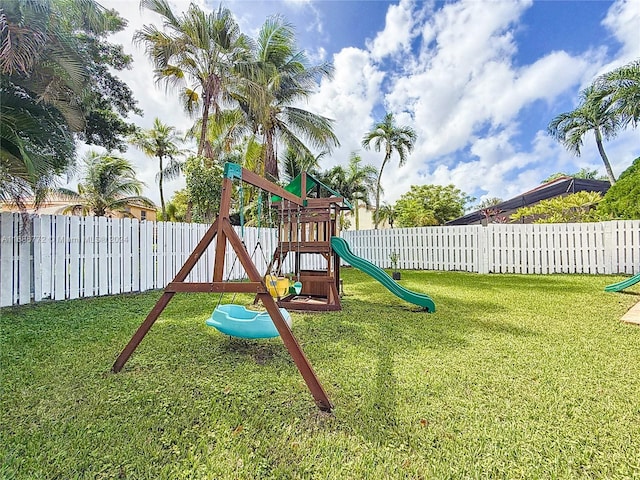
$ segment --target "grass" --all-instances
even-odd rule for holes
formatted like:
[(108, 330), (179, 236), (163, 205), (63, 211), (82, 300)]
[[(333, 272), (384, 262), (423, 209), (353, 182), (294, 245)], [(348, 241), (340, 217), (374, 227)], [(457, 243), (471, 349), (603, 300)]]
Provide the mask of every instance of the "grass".
[(617, 294), (603, 292), (603, 288), (621, 277), (569, 275), (538, 276), (482, 275), (454, 272), (403, 272), (403, 286), (432, 295), (439, 309), (433, 316), (419, 311), (390, 294), (375, 281), (356, 271), (344, 270), (343, 311), (324, 314), (293, 314), (295, 333), (336, 407), (332, 415), (319, 412), (281, 341), (247, 341), (231, 339), (203, 325), (218, 299), (215, 295), (177, 294), (120, 374), (108, 373), (113, 361), (159, 296), (159, 292), (35, 305), (1, 310), (0, 477), (6, 479), (73, 478), (188, 479), (316, 478), (320, 479), (451, 478), (640, 478), (640, 327), (620, 323), (619, 319), (640, 297), (637, 289)]

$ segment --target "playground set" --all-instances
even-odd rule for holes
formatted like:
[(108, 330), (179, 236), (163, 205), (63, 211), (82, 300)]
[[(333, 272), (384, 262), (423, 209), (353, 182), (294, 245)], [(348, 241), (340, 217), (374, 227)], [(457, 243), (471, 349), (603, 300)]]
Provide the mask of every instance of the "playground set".
[[(318, 407), (324, 411), (330, 411), (332, 406), (311, 365), (291, 331), (291, 317), (288, 311), (340, 311), (340, 257), (380, 282), (395, 295), (430, 312), (435, 312), (435, 303), (426, 295), (410, 291), (397, 283), (382, 269), (353, 253), (346, 242), (337, 236), (337, 219), (341, 210), (351, 209), (351, 205), (339, 194), (304, 171), (283, 188), (236, 164), (228, 162), (225, 166), (219, 215), (204, 235), (175, 277), (165, 288), (162, 295), (115, 361), (112, 370), (115, 374), (121, 370), (174, 295), (179, 292), (238, 293), (255, 293), (255, 303), (261, 302), (267, 311), (253, 311), (241, 305), (227, 304), (217, 306), (207, 324), (228, 335), (243, 338), (268, 338), (280, 336), (307, 385)], [(269, 210), (275, 214), (278, 224), (278, 242), (265, 274), (261, 274), (243, 242), (232, 226), (230, 215), (235, 180), (254, 187), (269, 194)], [(188, 275), (209, 246), (215, 239), (215, 250), (212, 282), (186, 282)], [(227, 242), (246, 271), (248, 281), (231, 281), (223, 279)], [(325, 268), (310, 270), (302, 269), (304, 255), (321, 255)], [(287, 256), (295, 271), (296, 282), (292, 284), (289, 279), (280, 275)]]

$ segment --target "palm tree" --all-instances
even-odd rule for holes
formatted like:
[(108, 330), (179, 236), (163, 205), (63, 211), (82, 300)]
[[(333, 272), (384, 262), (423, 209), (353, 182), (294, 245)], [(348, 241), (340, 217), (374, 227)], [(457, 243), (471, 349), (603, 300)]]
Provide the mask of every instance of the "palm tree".
[[(64, 26), (61, 18), (63, 5), (59, 2), (36, 0), (32, 2), (3, 2), (0, 18), (0, 25), (2, 54), (0, 58), (0, 72), (20, 89), (23, 96), (33, 96), (40, 102), (51, 105), (60, 112), (73, 130), (78, 131), (85, 125), (84, 113), (81, 102), (77, 102), (87, 84), (89, 72), (84, 67), (82, 53), (71, 29)], [(90, 18), (107, 22), (101, 15), (101, 7), (92, 0), (86, 0), (86, 8), (94, 11)], [(87, 30), (105, 30), (96, 21)], [(71, 1), (66, 6), (69, 14), (78, 2)]]
[(158, 183), (162, 214), (162, 219), (166, 218), (166, 209), (164, 197), (163, 184), (164, 180), (171, 180), (176, 178), (180, 175), (182, 168), (182, 163), (177, 159), (186, 153), (178, 147), (180, 141), (176, 128), (162, 123), (159, 118), (156, 118), (152, 128), (148, 130), (139, 130), (131, 137), (131, 142), (145, 153), (148, 157), (157, 157), (159, 162), (159, 170), (156, 178)]
[(603, 161), (611, 185), (615, 185), (616, 179), (603, 146), (603, 139), (609, 139), (615, 137), (624, 124), (624, 119), (611, 108), (611, 100), (607, 98), (606, 92), (592, 85), (581, 92), (581, 102), (575, 110), (563, 113), (555, 117), (548, 126), (548, 133), (562, 144), (571, 152), (578, 156), (580, 155), (584, 137), (588, 132), (593, 132), (598, 150)]
[[(238, 25), (229, 9), (220, 6), (216, 12), (205, 13), (193, 2), (182, 16), (175, 16), (167, 0), (141, 0), (140, 5), (160, 15), (163, 19), (164, 31), (153, 25), (146, 25), (134, 34), (134, 41), (145, 44), (147, 54), (154, 65), (156, 81), (165, 83), (167, 87), (180, 87), (186, 111), (195, 116), (200, 109), (201, 127), (197, 153), (211, 159), (214, 157), (207, 135), (210, 115), (219, 116), (224, 102), (233, 102), (232, 91), (236, 89), (240, 80), (237, 74), (238, 67), (247, 63), (250, 58), (250, 39), (241, 33)], [(192, 86), (187, 85), (187, 81), (191, 82)]]
[(55, 176), (74, 163), (75, 148), (73, 134), (85, 127), (85, 113), (82, 100), (86, 95), (89, 76), (84, 64), (83, 51), (73, 30), (78, 27), (85, 33), (105, 33), (116, 19), (92, 0), (72, 0), (67, 2), (35, 0), (29, 2), (2, 2), (0, 18), (0, 71), (2, 75), (0, 81), (0, 199), (22, 206), (24, 198), (35, 194), (36, 204), (43, 199), (45, 192), (55, 183)]
[(66, 196), (76, 202), (63, 210), (65, 214), (71, 212), (86, 215), (91, 213), (96, 216), (104, 216), (110, 213), (118, 212), (128, 216), (127, 208), (132, 204), (136, 204), (156, 208), (151, 200), (141, 195), (144, 184), (136, 178), (134, 168), (126, 159), (109, 153), (101, 154), (90, 150), (86, 155), (83, 176), (76, 192), (66, 189), (58, 189), (59, 193)]
[(340, 145), (333, 132), (331, 120), (296, 106), (314, 92), (317, 78), (331, 75), (333, 71), (332, 65), (326, 63), (310, 66), (305, 54), (296, 50), (294, 28), (279, 16), (274, 16), (267, 19), (259, 32), (253, 68), (247, 75), (240, 103), (247, 116), (247, 120), (253, 127), (254, 132), (262, 136), (264, 147), (264, 166), (265, 176), (271, 180), (279, 180), (279, 173), (276, 146), (279, 140), (299, 154), (305, 156), (313, 156), (305, 142), (315, 149), (330, 151), (332, 147)]
[(602, 90), (607, 92), (611, 106), (615, 114), (622, 117), (625, 126), (630, 122), (635, 127), (640, 119), (640, 59), (639, 59), (612, 71), (602, 76), (596, 80), (596, 85)]
[(307, 152), (298, 152), (289, 147), (288, 147), (282, 160), (283, 174), (286, 181), (291, 181), (301, 173), (304, 171), (317, 176), (321, 159), (328, 154), (328, 151), (323, 151), (316, 155), (315, 156)]
[[(378, 174), (376, 194), (376, 212), (380, 207), (381, 179), (384, 168), (391, 158), (394, 151), (399, 155), (399, 165), (402, 166), (406, 163), (407, 156), (413, 149), (417, 136), (414, 130), (408, 126), (397, 126), (394, 121), (392, 113), (387, 113), (382, 121), (376, 124), (373, 129), (364, 136), (362, 143), (364, 148), (369, 149), (372, 143), (376, 152), (380, 152), (384, 147), (385, 156)], [(374, 215), (375, 230), (378, 228), (379, 222)]]
[(73, 136), (59, 111), (50, 105), (26, 97), (3, 81), (0, 86), (0, 201), (12, 203), (24, 210), (24, 199), (35, 195), (36, 205), (43, 199), (46, 192), (55, 182), (55, 176), (63, 172), (69, 163), (73, 163), (75, 152)]
[(393, 228), (397, 213), (394, 207), (388, 204), (384, 203), (379, 209), (374, 212), (374, 221), (382, 223), (386, 220), (389, 224), (391, 228)]
[(377, 170), (371, 165), (361, 165), (362, 159), (355, 151), (350, 154), (349, 164), (347, 168), (338, 165), (329, 170), (325, 176), (328, 183), (348, 201), (353, 203), (355, 214), (356, 230), (359, 230), (359, 207), (358, 202), (363, 201), (368, 207), (370, 204), (370, 195), (375, 191), (376, 187)]
[[(248, 141), (253, 136), (251, 131), (246, 122), (246, 118), (243, 111), (239, 108), (222, 109), (218, 115), (209, 118), (205, 135), (207, 144), (207, 148), (213, 158), (219, 159), (228, 156)], [(202, 137), (202, 119), (198, 119), (187, 133), (187, 135), (194, 138), (199, 144)]]

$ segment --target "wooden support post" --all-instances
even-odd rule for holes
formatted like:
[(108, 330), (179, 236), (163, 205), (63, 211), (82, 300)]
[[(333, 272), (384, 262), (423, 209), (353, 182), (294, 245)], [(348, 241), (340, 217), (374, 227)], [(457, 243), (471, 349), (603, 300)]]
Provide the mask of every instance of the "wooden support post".
[[(153, 325), (171, 299), (175, 294), (175, 292), (165, 291), (145, 319), (118, 357), (112, 367), (112, 371), (115, 373), (119, 372)], [(197, 263), (197, 262), (216, 235), (218, 231), (219, 220), (216, 220), (210, 227), (205, 234), (180, 270), (176, 275), (172, 283), (179, 283), (183, 282)]]
[[(332, 407), (330, 400), (319, 381), (311, 365), (294, 336), (271, 295), (267, 293), (258, 293), (258, 296), (267, 310), (285, 345), (307, 385), (318, 407), (324, 411), (330, 411)], [(228, 221), (223, 219), (222, 224), (223, 231), (234, 249), (248, 276), (251, 281), (262, 281), (260, 274), (243, 246), (242, 242)]]
[(144, 321), (139, 327), (112, 366), (112, 372), (116, 373), (120, 372), (124, 365), (141, 342), (169, 302), (175, 294), (174, 292), (164, 292), (163, 294), (149, 313)]
[(226, 242), (224, 237), (222, 234), (222, 228), (223, 222), (219, 220), (228, 220), (233, 190), (233, 184), (231, 179), (225, 177), (223, 181), (222, 190), (218, 227), (218, 240), (216, 246), (214, 263), (213, 280), (215, 282), (219, 282), (223, 281), (224, 269), (224, 263), (226, 248)]
[(303, 201), (303, 203), (306, 199), (307, 183), (307, 173), (308, 172), (304, 171), (301, 174), (301, 198)]
[(332, 405), (326, 393), (318, 379), (310, 363), (292, 333), (273, 298), (268, 294), (259, 294), (260, 299), (267, 310), (286, 347), (294, 361), (313, 397), (318, 408), (323, 411), (331, 411)]

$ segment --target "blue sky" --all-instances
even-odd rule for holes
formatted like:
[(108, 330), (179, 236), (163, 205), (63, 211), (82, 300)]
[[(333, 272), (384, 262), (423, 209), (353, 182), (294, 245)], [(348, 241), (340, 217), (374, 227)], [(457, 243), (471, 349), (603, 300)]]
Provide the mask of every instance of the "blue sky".
[[(365, 162), (379, 167), (383, 155), (360, 148), (361, 137), (387, 112), (393, 112), (399, 124), (412, 126), (418, 134), (417, 144), (406, 165), (400, 168), (395, 157), (384, 173), (385, 201), (392, 203), (413, 184), (453, 184), (477, 198), (498, 197), (506, 199), (537, 186), (547, 175), (558, 171), (573, 172), (585, 167), (605, 173), (592, 138), (587, 136), (581, 157), (574, 157), (544, 133), (552, 117), (575, 107), (580, 91), (598, 75), (640, 57), (640, 0), (594, 1), (468, 0), (442, 2), (388, 1), (254, 1), (236, 0), (223, 3), (234, 12), (244, 33), (254, 35), (268, 15), (281, 14), (296, 27), (299, 46), (316, 62), (329, 61), (335, 65), (334, 79), (324, 79), (305, 107), (335, 120), (335, 131), (342, 145), (320, 165), (324, 168), (347, 163), (351, 151), (358, 151)], [(146, 115), (132, 120), (147, 129), (156, 117), (185, 131), (191, 122), (181, 111), (177, 99), (154, 85), (152, 70), (141, 48), (130, 44), (133, 31), (145, 24), (158, 23), (158, 18), (123, 0), (104, 0), (103, 5), (114, 8), (130, 21), (128, 29), (112, 38), (134, 55), (135, 68), (120, 75), (133, 89)], [(616, 174), (620, 174), (640, 153), (639, 130), (627, 130), (605, 145)], [(153, 177), (155, 164), (131, 148), (126, 156), (134, 161), (148, 188), (146, 193), (153, 199), (158, 198)], [(188, 2), (174, 1), (174, 10), (186, 9)], [(181, 180), (169, 184), (169, 191), (182, 187)], [(217, 8), (218, 2), (205, 2), (203, 8)]]

